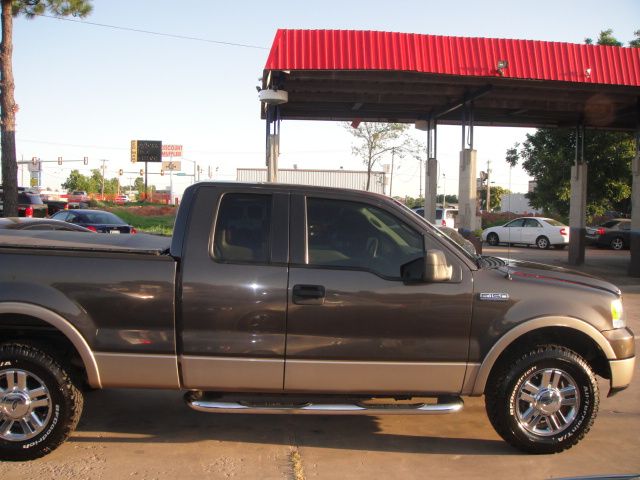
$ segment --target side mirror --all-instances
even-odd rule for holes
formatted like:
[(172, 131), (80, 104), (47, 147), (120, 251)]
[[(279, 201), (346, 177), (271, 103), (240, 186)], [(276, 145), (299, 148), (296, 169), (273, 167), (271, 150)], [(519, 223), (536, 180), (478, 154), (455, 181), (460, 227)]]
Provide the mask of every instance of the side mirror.
[(452, 266), (448, 265), (444, 254), (441, 250), (433, 249), (428, 251), (425, 257), (421, 257), (405, 264), (401, 266), (401, 276), (404, 283), (408, 284), (436, 282), (443, 282), (451, 280), (452, 276)]

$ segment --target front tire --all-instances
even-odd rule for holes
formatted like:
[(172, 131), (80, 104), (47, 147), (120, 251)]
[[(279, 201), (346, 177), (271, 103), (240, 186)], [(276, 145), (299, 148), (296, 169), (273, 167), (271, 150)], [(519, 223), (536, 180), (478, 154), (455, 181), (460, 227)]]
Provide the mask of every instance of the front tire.
[(64, 442), (75, 428), (80, 418), (83, 405), (83, 395), (66, 370), (48, 354), (34, 346), (18, 344), (5, 344), (0, 347), (0, 459), (21, 461), (35, 459), (47, 454)]
[(548, 345), (536, 348), (514, 360), (507, 361), (490, 376), (485, 393), (487, 414), (497, 433), (511, 445), (525, 452), (540, 454), (557, 453), (572, 447), (584, 437), (591, 427), (597, 415), (599, 400), (598, 386), (593, 372), (587, 363), (578, 354), (561, 346)]

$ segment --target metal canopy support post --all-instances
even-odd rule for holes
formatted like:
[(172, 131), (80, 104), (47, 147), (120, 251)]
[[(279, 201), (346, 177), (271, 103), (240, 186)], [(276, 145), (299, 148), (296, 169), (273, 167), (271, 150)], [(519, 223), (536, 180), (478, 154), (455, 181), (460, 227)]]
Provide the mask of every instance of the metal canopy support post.
[(424, 218), (435, 224), (437, 198), (437, 173), (438, 169), (437, 154), (437, 120), (429, 120), (427, 144), (427, 163), (425, 173), (425, 186), (424, 209)]
[[(473, 103), (468, 107), (463, 108), (462, 117), (462, 142), (460, 155), (459, 176), (459, 227), (470, 231), (474, 231), (480, 227), (480, 222), (477, 213), (477, 195), (476, 172), (476, 163), (477, 153), (473, 148), (473, 131), (474, 127), (473, 116)], [(468, 121), (468, 135), (465, 130)]]
[(632, 162), (632, 200), (630, 248), (630, 253), (629, 276), (640, 277), (640, 97), (637, 102), (636, 109), (637, 120), (635, 136), (635, 145), (636, 149), (634, 158)]
[(266, 155), (267, 177), (267, 182), (277, 182), (278, 170), (279, 147), (280, 133), (280, 120), (279, 107), (274, 105), (266, 105)]
[(570, 229), (570, 234), (568, 258), (568, 263), (572, 265), (579, 265), (583, 264), (585, 259), (586, 231), (586, 205), (587, 183), (587, 166), (584, 155), (584, 125), (580, 124), (576, 126), (575, 157), (575, 162), (571, 169), (571, 178), (570, 213), (569, 217)]

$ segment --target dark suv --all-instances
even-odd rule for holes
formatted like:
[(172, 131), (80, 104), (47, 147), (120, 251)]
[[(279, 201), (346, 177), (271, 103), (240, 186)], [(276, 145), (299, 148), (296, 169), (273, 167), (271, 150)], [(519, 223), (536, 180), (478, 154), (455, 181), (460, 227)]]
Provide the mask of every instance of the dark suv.
[[(23, 187), (18, 187), (18, 217), (39, 218), (43, 218), (47, 216), (47, 207), (43, 202), (39, 194)], [(2, 187), (0, 185), (0, 216), (4, 216), (4, 195)]]

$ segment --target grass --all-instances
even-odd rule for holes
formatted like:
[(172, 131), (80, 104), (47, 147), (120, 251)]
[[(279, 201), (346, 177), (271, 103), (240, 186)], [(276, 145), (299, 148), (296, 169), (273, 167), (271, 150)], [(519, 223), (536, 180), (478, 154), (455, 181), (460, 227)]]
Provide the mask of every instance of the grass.
[(125, 208), (111, 208), (110, 211), (118, 216), (123, 220), (131, 225), (141, 232), (170, 236), (173, 234), (173, 227), (175, 219), (175, 214), (163, 215), (142, 215), (135, 213), (135, 209)]

